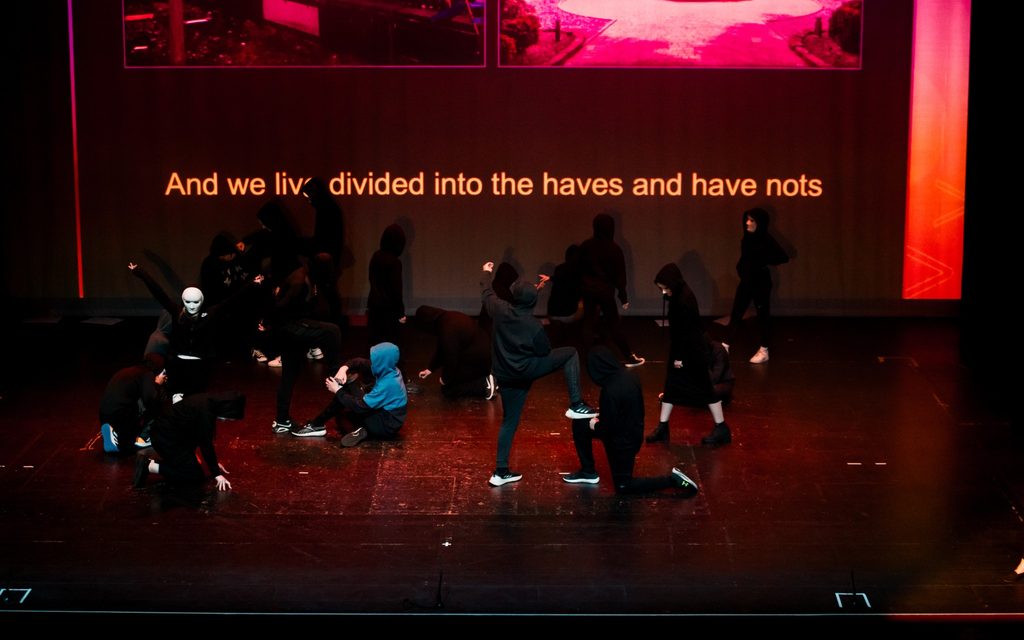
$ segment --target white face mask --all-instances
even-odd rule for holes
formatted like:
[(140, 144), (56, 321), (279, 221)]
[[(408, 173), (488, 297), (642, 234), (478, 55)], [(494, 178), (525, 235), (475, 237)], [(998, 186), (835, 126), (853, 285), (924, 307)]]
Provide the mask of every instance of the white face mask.
[(191, 316), (197, 315), (204, 300), (201, 290), (195, 287), (187, 287), (182, 294), (182, 300), (186, 313)]

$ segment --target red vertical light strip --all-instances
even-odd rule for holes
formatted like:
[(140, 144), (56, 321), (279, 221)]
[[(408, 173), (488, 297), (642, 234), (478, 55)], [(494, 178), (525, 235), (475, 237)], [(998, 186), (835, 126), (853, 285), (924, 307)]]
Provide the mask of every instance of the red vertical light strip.
[(82, 235), (80, 196), (78, 144), (75, 72), (72, 8), (72, 0), (68, 0), (67, 4), (68, 12), (68, 35), (70, 86), (70, 95), (72, 138), (73, 166), (74, 200), (78, 295), (80, 299), (85, 297), (84, 285)]
[(971, 0), (918, 0), (915, 5), (913, 53), (910, 106), (910, 136), (908, 154), (902, 298), (907, 299), (960, 299), (962, 274), (964, 191), (966, 172), (967, 108)]

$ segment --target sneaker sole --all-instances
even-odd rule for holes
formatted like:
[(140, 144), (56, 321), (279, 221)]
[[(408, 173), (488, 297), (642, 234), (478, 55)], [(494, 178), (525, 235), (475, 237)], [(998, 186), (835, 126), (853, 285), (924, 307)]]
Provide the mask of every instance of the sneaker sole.
[(599, 484), (599, 478), (581, 478), (569, 479), (566, 475), (561, 478), (564, 482), (572, 484)]
[(298, 437), (321, 437), (326, 435), (327, 431), (326, 429), (321, 430), (302, 432), (292, 431), (291, 435)]
[(522, 479), (522, 475), (516, 475), (505, 478), (501, 478), (496, 476), (492, 476), (487, 483), (491, 486), (496, 487), (504, 486), (503, 485), (520, 481)]
[(576, 412), (570, 409), (565, 412), (565, 417), (572, 419), (579, 419), (596, 417), (599, 415), (597, 412), (591, 413), (582, 413)]

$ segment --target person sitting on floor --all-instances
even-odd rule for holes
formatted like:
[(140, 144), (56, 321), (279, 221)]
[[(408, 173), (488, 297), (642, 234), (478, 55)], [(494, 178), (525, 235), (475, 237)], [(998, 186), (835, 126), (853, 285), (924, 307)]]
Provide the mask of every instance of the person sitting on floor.
[(406, 420), (408, 399), (403, 377), (397, 366), (400, 354), (398, 347), (389, 341), (371, 346), (369, 359), (355, 358), (342, 365), (334, 376), (326, 379), (325, 386), (334, 397), (325, 409), (313, 420), (291, 434), (299, 437), (326, 436), (326, 421), (344, 412), (356, 428), (342, 437), (341, 444), (345, 447), (355, 446), (369, 437), (377, 439), (390, 439), (395, 438)]

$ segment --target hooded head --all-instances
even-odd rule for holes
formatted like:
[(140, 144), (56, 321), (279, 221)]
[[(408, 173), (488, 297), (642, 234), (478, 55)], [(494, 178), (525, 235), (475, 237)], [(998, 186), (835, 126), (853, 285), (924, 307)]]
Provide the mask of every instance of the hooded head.
[(593, 222), (594, 238), (609, 240), (613, 239), (615, 226), (614, 218), (604, 212), (595, 216)]
[(517, 281), (510, 287), (511, 299), (511, 304), (518, 309), (533, 309), (537, 303), (538, 295), (536, 287), (529, 283), (521, 281)]
[(404, 250), (406, 243), (406, 236), (404, 230), (397, 224), (390, 224), (383, 232), (380, 241), (380, 249), (397, 257), (401, 255)]
[(571, 244), (566, 248), (564, 256), (564, 262), (568, 264), (574, 264), (578, 261), (580, 252), (580, 247), (575, 244)]
[(217, 418), (226, 419), (238, 420), (243, 418), (246, 404), (246, 397), (242, 394), (233, 391), (213, 394), (209, 394), (208, 403), (211, 411)]
[(371, 371), (375, 377), (379, 379), (388, 372), (396, 368), (399, 358), (399, 349), (395, 344), (388, 342), (382, 342), (371, 347), (370, 354)]
[(229, 256), (233, 257), (237, 254), (238, 250), (236, 246), (236, 241), (232, 235), (226, 232), (221, 232), (216, 235), (211, 242), (209, 252), (209, 256), (220, 257)]
[(418, 326), (423, 330), (430, 333), (436, 333), (441, 319), (445, 315), (446, 311), (440, 308), (424, 305), (418, 308), (415, 315), (415, 319)]
[(587, 361), (587, 366), (588, 372), (592, 380), (599, 386), (605, 386), (613, 377), (625, 372), (625, 368), (618, 360), (609, 348), (603, 345), (597, 345), (590, 350)]
[(655, 284), (659, 286), (671, 290), (672, 295), (678, 295), (682, 289), (685, 282), (678, 266), (674, 263), (668, 263), (661, 268), (654, 279)]
[(196, 316), (199, 312), (204, 300), (203, 292), (197, 287), (191, 286), (184, 289), (181, 297), (185, 313), (191, 316)]
[[(753, 208), (743, 213), (743, 227), (745, 232), (761, 234), (767, 233), (770, 217), (767, 211), (761, 208)], [(748, 220), (752, 220), (755, 228), (751, 229), (748, 225)]]

